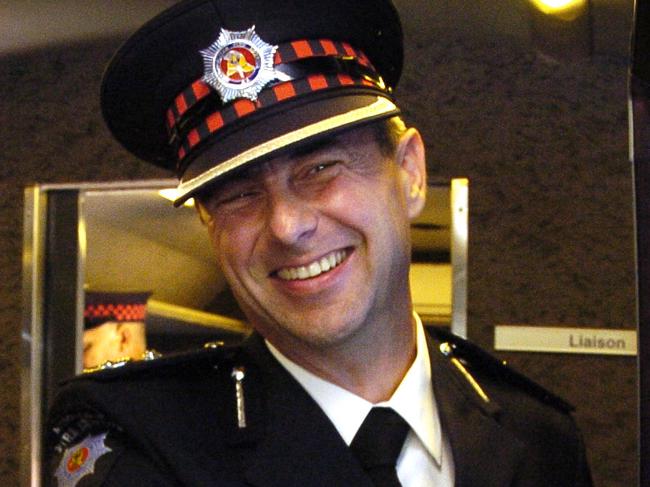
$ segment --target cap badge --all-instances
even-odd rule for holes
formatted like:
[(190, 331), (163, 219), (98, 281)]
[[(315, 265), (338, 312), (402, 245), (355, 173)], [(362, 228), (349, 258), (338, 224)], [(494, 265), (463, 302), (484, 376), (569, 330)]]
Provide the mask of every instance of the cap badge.
[(262, 40), (255, 32), (254, 26), (244, 31), (230, 31), (222, 28), (217, 40), (206, 49), (200, 51), (204, 61), (204, 73), (203, 80), (218, 91), (224, 103), (239, 98), (247, 98), (255, 102), (258, 95), (265, 86), (277, 77), (273, 66), (274, 56), (278, 46), (271, 45)]
[(80, 443), (66, 450), (55, 474), (59, 481), (58, 485), (68, 487), (75, 487), (82, 477), (94, 473), (95, 463), (100, 457), (112, 450), (105, 445), (107, 432), (96, 436), (89, 436)]

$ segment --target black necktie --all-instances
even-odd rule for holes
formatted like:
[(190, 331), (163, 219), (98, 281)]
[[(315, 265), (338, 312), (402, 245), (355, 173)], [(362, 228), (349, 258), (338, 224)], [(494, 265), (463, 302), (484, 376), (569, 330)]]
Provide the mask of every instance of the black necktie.
[(396, 473), (396, 462), (401, 450), (410, 427), (393, 409), (384, 407), (374, 407), (368, 414), (350, 445), (352, 451), (372, 480), (377, 487), (397, 487), (401, 486)]

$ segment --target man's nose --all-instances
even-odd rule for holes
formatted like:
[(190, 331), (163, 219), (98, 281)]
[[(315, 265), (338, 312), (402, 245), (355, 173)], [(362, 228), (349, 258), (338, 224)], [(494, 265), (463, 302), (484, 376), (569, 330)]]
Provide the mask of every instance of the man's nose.
[(268, 215), (268, 225), (271, 235), (277, 240), (286, 245), (296, 245), (307, 239), (314, 234), (318, 224), (318, 215), (316, 210), (305, 200), (292, 192), (284, 191), (272, 192), (269, 202)]

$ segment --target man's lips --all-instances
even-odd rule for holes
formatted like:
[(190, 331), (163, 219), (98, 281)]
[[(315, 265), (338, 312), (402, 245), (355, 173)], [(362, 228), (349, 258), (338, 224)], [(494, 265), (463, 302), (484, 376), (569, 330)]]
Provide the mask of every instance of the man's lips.
[(291, 267), (285, 267), (278, 270), (275, 274), (278, 278), (287, 281), (303, 280), (315, 277), (323, 273), (330, 271), (335, 268), (348, 257), (348, 251), (344, 249), (342, 250), (336, 250), (326, 255), (321, 258), (303, 266)]

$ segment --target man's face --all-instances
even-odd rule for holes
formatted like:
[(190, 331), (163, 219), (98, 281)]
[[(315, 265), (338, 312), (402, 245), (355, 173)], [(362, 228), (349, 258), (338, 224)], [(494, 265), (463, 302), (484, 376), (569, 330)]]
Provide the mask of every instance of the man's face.
[(145, 323), (141, 322), (107, 322), (99, 326), (85, 330), (83, 336), (83, 368), (90, 368), (100, 366), (109, 361), (117, 361), (127, 359), (139, 360), (146, 349)]
[(114, 322), (108, 322), (98, 326), (84, 331), (83, 338), (83, 364), (84, 368), (89, 368), (99, 366), (110, 360), (117, 360), (123, 358), (121, 350), (120, 337), (118, 330), (118, 324)]
[[(224, 182), (201, 200), (204, 211), (209, 214), (208, 228), (220, 265), (240, 304), (254, 328), (283, 351), (304, 347), (318, 349), (355, 342), (355, 337), (375, 335), (381, 331), (378, 327), (411, 312), (407, 270), (410, 258), (409, 221), (422, 209), (424, 191), (414, 196), (413, 185), (424, 186), (424, 161), (415, 161), (412, 153), (404, 163), (401, 148), (396, 156), (387, 157), (381, 153), (370, 128), (362, 128), (351, 131), (307, 152), (275, 158)], [(421, 145), (419, 134), (411, 135)]]

